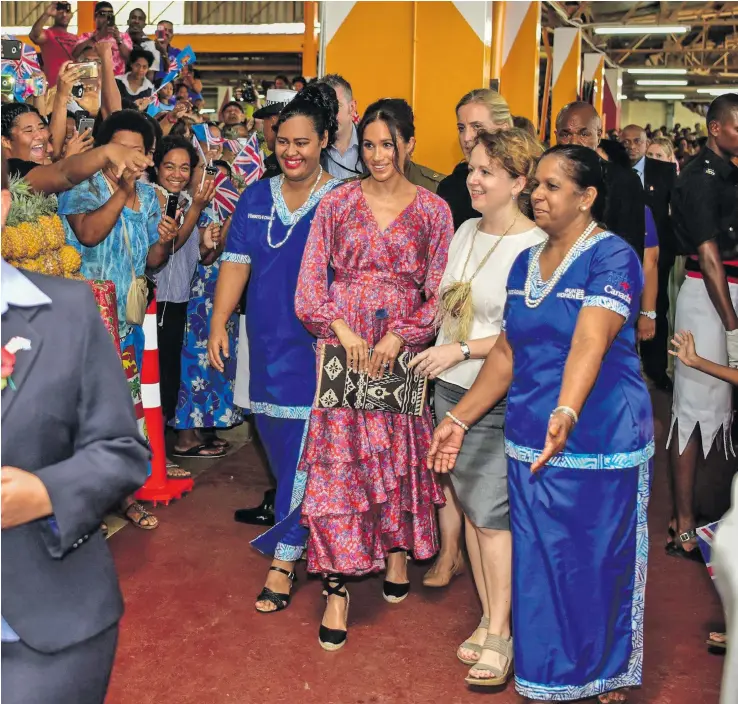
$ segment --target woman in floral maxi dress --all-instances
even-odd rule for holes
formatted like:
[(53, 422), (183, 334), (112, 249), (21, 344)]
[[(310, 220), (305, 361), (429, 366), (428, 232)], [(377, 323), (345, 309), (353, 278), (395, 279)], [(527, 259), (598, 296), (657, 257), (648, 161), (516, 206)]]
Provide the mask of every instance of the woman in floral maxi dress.
[[(376, 375), (394, 361), (401, 350), (420, 351), (433, 340), (438, 288), (447, 262), (447, 249), (454, 232), (451, 214), (445, 202), (425, 189), (411, 185), (403, 176), (404, 160), (415, 142), (412, 109), (402, 100), (384, 99), (369, 107), (359, 128), (359, 141), (370, 178), (347, 184), (326, 195), (318, 208), (306, 247), (296, 291), (296, 313), (321, 344), (338, 342), (346, 348), (349, 365)], [(358, 576), (388, 568), (383, 593), (392, 604), (403, 600), (409, 591), (406, 569), (407, 550), (420, 560), (432, 557), (438, 549), (435, 505), (443, 503), (443, 494), (424, 462), (433, 430), (429, 408), (421, 417), (379, 411), (365, 412), (345, 408), (313, 409), (300, 468), (309, 474), (303, 506), (303, 522), (308, 528), (308, 570), (326, 575), (327, 608), (319, 634), (322, 648), (335, 651), (345, 643), (348, 605), (344, 576)], [(368, 362), (367, 348), (376, 350)], [(328, 268), (335, 274), (329, 285)]]

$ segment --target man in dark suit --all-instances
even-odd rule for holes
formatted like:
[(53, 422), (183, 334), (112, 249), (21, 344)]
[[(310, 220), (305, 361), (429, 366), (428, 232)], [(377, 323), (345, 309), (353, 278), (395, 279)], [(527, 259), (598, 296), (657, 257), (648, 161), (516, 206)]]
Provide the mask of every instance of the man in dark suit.
[[(2, 422), (2, 704), (103, 704), (113, 662), (123, 604), (113, 561), (99, 527), (105, 511), (142, 485), (147, 475), (148, 448), (137, 428), (133, 407), (120, 361), (87, 284), (23, 272), (1, 260), (0, 294), (3, 349), (16, 352), (11, 371), (3, 358)], [(4, 225), (10, 198), (3, 177), (2, 220)]]
[[(631, 245), (642, 261), (645, 241), (645, 203), (643, 189), (640, 185), (637, 176), (631, 171), (616, 164), (602, 160), (602, 165), (607, 191), (607, 199), (604, 220), (604, 225)], [(579, 101), (568, 104), (562, 109), (556, 119), (556, 136), (558, 144), (577, 144), (596, 150), (602, 136), (602, 129), (600, 116), (591, 104)]]
[(648, 142), (645, 130), (637, 125), (629, 125), (621, 131), (620, 140), (628, 153), (632, 169), (637, 175), (644, 190), (645, 199), (653, 214), (659, 240), (658, 285), (655, 314), (655, 333), (653, 339), (641, 342), (640, 350), (645, 372), (658, 387), (668, 391), (672, 389), (672, 383), (667, 374), (668, 358), (668, 315), (669, 303), (668, 286), (670, 273), (676, 257), (676, 244), (671, 222), (670, 211), (671, 194), (676, 182), (677, 175), (675, 165), (646, 157)]

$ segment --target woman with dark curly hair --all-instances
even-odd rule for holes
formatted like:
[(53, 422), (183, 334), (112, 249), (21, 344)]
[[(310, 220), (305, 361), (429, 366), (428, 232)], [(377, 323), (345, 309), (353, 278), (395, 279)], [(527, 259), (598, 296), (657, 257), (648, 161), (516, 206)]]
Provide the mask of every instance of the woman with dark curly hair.
[(232, 219), (216, 289), (208, 346), (209, 364), (222, 373), (236, 351), (229, 345), (229, 320), (249, 282), (245, 319), (249, 339), (256, 342), (247, 351), (243, 340), (238, 361), (249, 365), (251, 411), (277, 485), (274, 526), (251, 544), (274, 558), (265, 585), (256, 602), (256, 609), (264, 614), (287, 608), (294, 579), (294, 565), (304, 551), (308, 531), (300, 523), (302, 499), (306, 480), (305, 474), (297, 470), (316, 388), (314, 338), (295, 316), (294, 297), (305, 244), (319, 201), (338, 184), (320, 165), (321, 152), (335, 140), (338, 104), (334, 91), (331, 96), (316, 88), (306, 88), (282, 110), (276, 128), (276, 153), (283, 175), (249, 185), (241, 198)]

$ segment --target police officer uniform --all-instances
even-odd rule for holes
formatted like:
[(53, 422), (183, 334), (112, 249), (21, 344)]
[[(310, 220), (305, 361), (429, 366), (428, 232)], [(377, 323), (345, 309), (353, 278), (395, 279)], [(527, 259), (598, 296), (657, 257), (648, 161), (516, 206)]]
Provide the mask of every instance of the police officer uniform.
[[(717, 311), (709, 297), (697, 257), (699, 247), (710, 240), (717, 243), (728, 281), (732, 305), (738, 310), (738, 169), (706, 146), (698, 155), (685, 166), (677, 180), (671, 202), (674, 231), (681, 253), (687, 254), (686, 278), (679, 292), (676, 308), (675, 330), (690, 330), (694, 334), (698, 355), (722, 365), (728, 362), (726, 332)], [(732, 390), (729, 384), (677, 363), (675, 367), (675, 377), (671, 427), (678, 420), (678, 448), (681, 455), (695, 427), (699, 423), (704, 453), (708, 451), (721, 428), (729, 444), (732, 413)]]
[(420, 165), (408, 159), (405, 168), (405, 176), (409, 181), (415, 185), (423, 187), (431, 192), (436, 193), (440, 183), (446, 176), (439, 173), (425, 166)]

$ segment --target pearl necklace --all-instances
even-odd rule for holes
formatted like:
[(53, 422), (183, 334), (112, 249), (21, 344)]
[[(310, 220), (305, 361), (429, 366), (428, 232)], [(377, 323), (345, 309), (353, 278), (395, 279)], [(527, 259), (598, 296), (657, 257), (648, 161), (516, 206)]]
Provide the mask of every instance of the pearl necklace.
[(524, 290), (525, 298), (525, 303), (528, 308), (537, 308), (554, 288), (573, 262), (580, 254), (584, 243), (598, 224), (593, 220), (576, 241), (549, 279), (543, 286), (536, 298), (532, 297), (532, 283), (535, 272), (539, 270), (539, 262), (545, 243), (537, 247), (530, 259)]
[[(302, 216), (301, 209), (311, 200), (316, 188), (322, 177), (323, 173), (322, 164), (319, 169), (319, 173), (305, 202), (302, 206), (293, 212), (290, 217), (290, 226), (285, 237), (278, 243), (273, 243), (271, 236), (272, 224), (276, 216), (276, 204), (273, 202), (267, 231), (267, 240), (270, 247), (274, 249), (280, 248), (289, 240), (296, 225)], [(280, 182), (280, 194), (284, 181), (284, 175), (282, 175)]]

